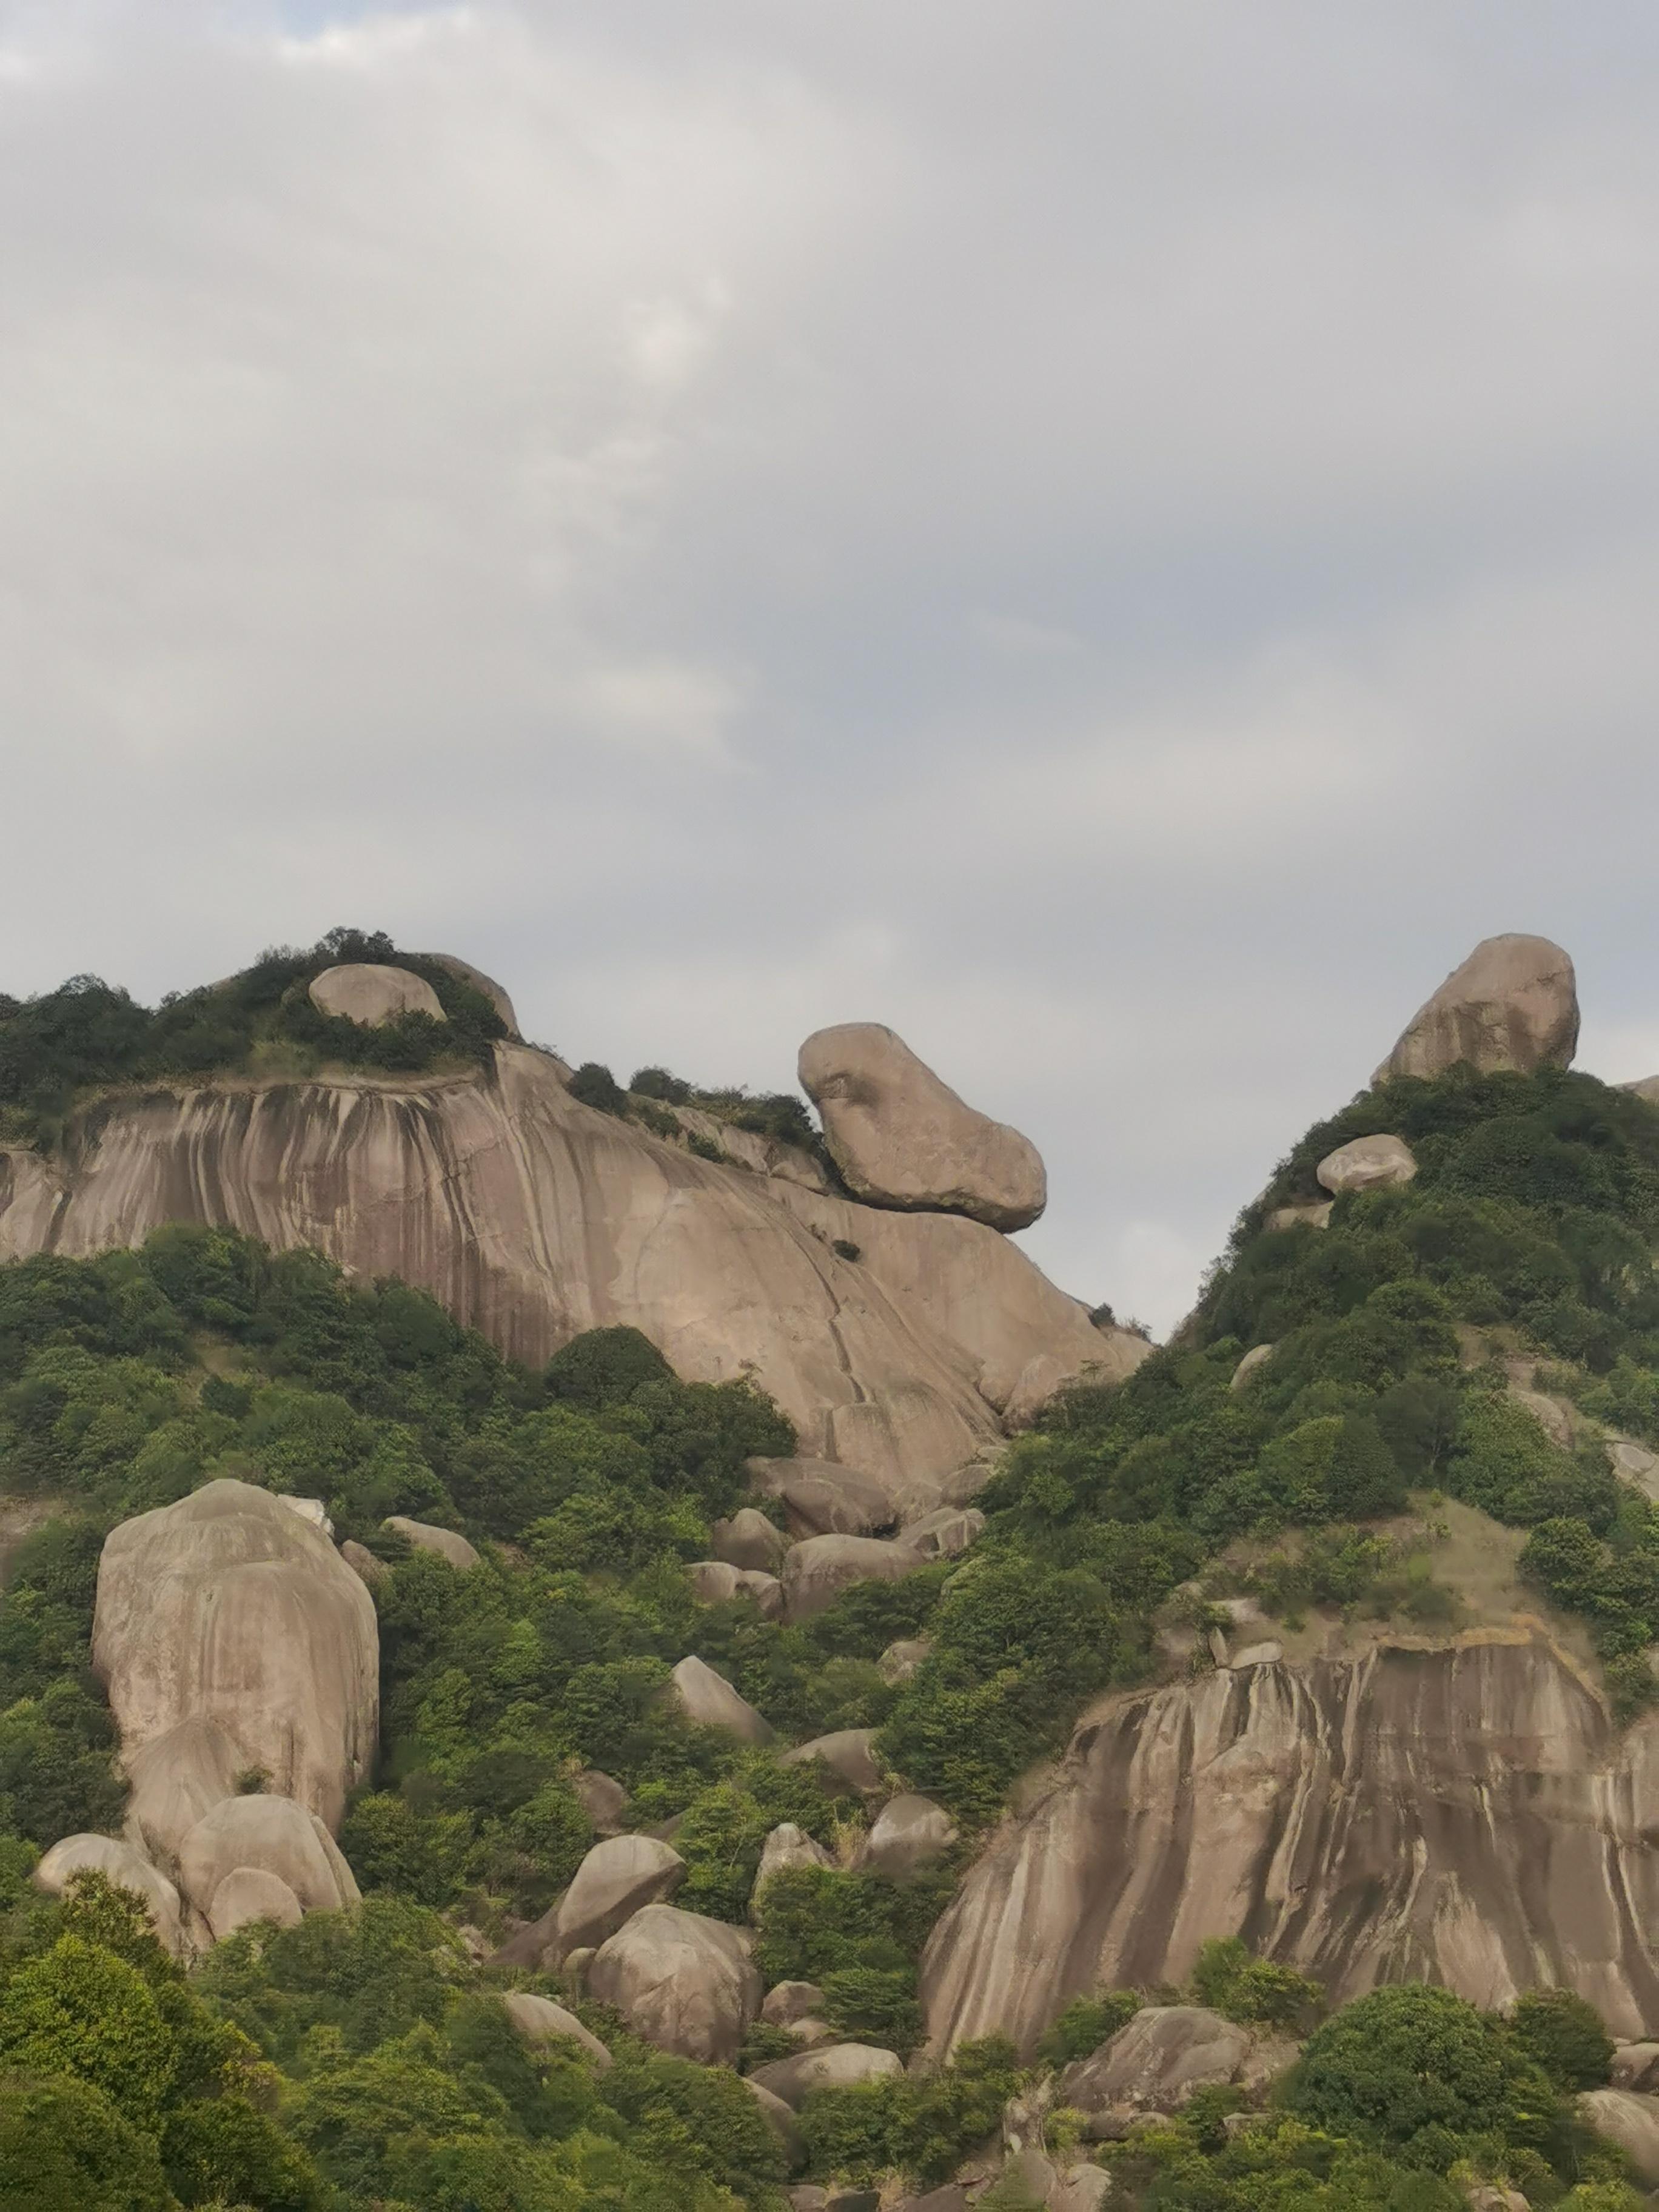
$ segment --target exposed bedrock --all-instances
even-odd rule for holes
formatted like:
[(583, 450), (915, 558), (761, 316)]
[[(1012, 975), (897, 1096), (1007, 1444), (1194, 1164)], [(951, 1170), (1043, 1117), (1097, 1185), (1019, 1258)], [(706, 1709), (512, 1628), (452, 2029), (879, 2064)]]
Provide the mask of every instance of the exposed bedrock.
[(507, 1352), (535, 1364), (577, 1333), (615, 1322), (639, 1326), (689, 1379), (718, 1382), (751, 1373), (797, 1425), (802, 1452), (881, 1474), (908, 1512), (940, 1504), (951, 1479), (1000, 1438), (1000, 1412), (1034, 1361), (1118, 1380), (1150, 1349), (1135, 1338), (1093, 1328), (1085, 1311), (995, 1231), (958, 1217), (883, 1212), (769, 1176), (705, 1161), (571, 1097), (552, 1059), (522, 1045), (498, 1045), (492, 1077), (439, 1079), (404, 1088), (360, 1077), (262, 1087), (227, 1085), (106, 1102), (82, 1117), (63, 1161), (0, 1152), (0, 1259), (50, 1249), (74, 1256), (140, 1241), (161, 1223), (185, 1220), (233, 1226), (280, 1247), (313, 1245), (368, 1277), (394, 1273), (425, 1288)]
[(1360, 1659), (1228, 1670), (1099, 1708), (1079, 1728), (1065, 1760), (1023, 1813), (1006, 1820), (929, 1940), (921, 1989), (933, 2045), (1006, 2033), (1028, 2051), (1066, 2002), (1102, 1984), (1148, 1986), (1185, 1979), (1206, 1938), (1241, 1935), (1255, 1951), (1316, 1977), (1339, 2002), (1384, 1981), (1426, 1978), (1490, 2007), (1534, 1984), (1566, 1984), (1597, 2007), (1616, 2036), (1634, 2038), (1659, 2027), (1659, 1717), (1617, 1737), (1597, 1699), (1545, 1642), (1475, 1635), (1439, 1650), (1386, 1646)]

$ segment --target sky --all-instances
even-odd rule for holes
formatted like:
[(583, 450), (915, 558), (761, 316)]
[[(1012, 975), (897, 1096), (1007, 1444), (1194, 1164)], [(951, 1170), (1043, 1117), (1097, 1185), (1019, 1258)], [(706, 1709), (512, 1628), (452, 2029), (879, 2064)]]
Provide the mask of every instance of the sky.
[(1613, 1080), (1659, 1070), (1655, 839), (1659, 781), (1659, 12), (1615, 0), (697, 0), (380, 8), (318, 0), (0, 0), (0, 988), (26, 994), (91, 970), (150, 1000), (345, 922), (470, 958), (507, 983), (527, 1033), (575, 1059), (781, 1089), (808, 1031), (843, 1019), (888, 1022), (972, 1103), (1024, 1129), (1048, 1163), (1050, 1211), (1021, 1241), (1066, 1288), (1167, 1329), (1277, 1158), (1360, 1086), (1417, 1006), (1483, 935), (1531, 930), (1574, 954), (1586, 1017), (1580, 1063)]

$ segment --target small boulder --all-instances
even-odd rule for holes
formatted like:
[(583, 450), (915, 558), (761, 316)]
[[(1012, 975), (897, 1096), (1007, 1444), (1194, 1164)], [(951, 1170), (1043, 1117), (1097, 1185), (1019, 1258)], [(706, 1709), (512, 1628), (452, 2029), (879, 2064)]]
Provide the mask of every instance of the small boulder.
[(797, 2111), (808, 2093), (817, 2089), (849, 2087), (866, 2081), (903, 2075), (902, 2064), (892, 2051), (857, 2043), (845, 2042), (818, 2046), (756, 2069), (752, 2077)]
[(1414, 1157), (1399, 1136), (1379, 1134), (1356, 1139), (1334, 1150), (1318, 1163), (1315, 1174), (1321, 1186), (1334, 1196), (1349, 1192), (1405, 1184), (1415, 1177), (1418, 1170)]
[(967, 1550), (983, 1532), (987, 1516), (975, 1508), (943, 1506), (902, 1527), (898, 1538), (925, 1558), (956, 1558)]
[(757, 1493), (782, 1501), (792, 1534), (798, 1538), (831, 1534), (864, 1535), (894, 1526), (898, 1512), (889, 1488), (874, 1474), (827, 1461), (793, 1457), (750, 1461), (746, 1466)]
[(888, 1028), (877, 1024), (849, 1024), (817, 1031), (800, 1048), (799, 1080), (820, 1111), (827, 1146), (849, 1189), (869, 1203), (888, 1207), (962, 1213), (1006, 1232), (1025, 1228), (1038, 1218), (1046, 1204), (1046, 1176), (1037, 1150), (1021, 1133), (969, 1108)]
[(552, 1948), (558, 1959), (580, 1948), (597, 1948), (643, 1906), (665, 1899), (677, 1890), (686, 1875), (685, 1861), (666, 1844), (642, 1835), (625, 1834), (602, 1840), (587, 1851), (557, 1909)]
[(1239, 1391), (1271, 1358), (1274, 1346), (1270, 1343), (1263, 1343), (1254, 1346), (1244, 1354), (1235, 1369), (1229, 1385), (1231, 1391)]
[(1481, 1073), (1510, 1070), (1526, 1073), (1545, 1066), (1568, 1066), (1577, 1047), (1579, 1013), (1572, 962), (1562, 948), (1542, 938), (1509, 933), (1484, 940), (1419, 1011), (1372, 1079), (1376, 1085), (1402, 1075), (1431, 1079), (1465, 1061)]
[(885, 1786), (883, 1771), (873, 1751), (874, 1729), (838, 1730), (811, 1740), (783, 1754), (781, 1763), (787, 1766), (817, 1762), (860, 1796), (878, 1794)]
[(750, 1961), (748, 1939), (736, 1927), (656, 1903), (637, 1912), (591, 1957), (586, 1976), (586, 1989), (597, 2001), (612, 2006), (637, 2035), (665, 2050), (702, 2063), (731, 2063), (760, 2006), (761, 1978)]
[(1625, 2153), (1642, 2188), (1651, 2190), (1659, 2187), (1659, 2099), (1608, 2087), (1583, 2092), (1577, 2099), (1577, 2111), (1595, 2131), (1608, 2139)]
[(842, 1590), (860, 1581), (902, 1579), (926, 1562), (908, 1544), (867, 1537), (828, 1534), (811, 1538), (795, 1546), (785, 1560), (782, 1577), (787, 1619), (793, 1624), (813, 1617), (833, 1604)]
[(629, 1803), (628, 1794), (623, 1785), (610, 1776), (598, 1770), (584, 1769), (573, 1775), (571, 1786), (595, 1832), (602, 1837), (620, 1833), (622, 1821)]
[(780, 1581), (769, 1573), (737, 1568), (724, 1561), (708, 1560), (689, 1564), (685, 1572), (700, 1602), (713, 1605), (744, 1596), (751, 1601), (764, 1618), (775, 1620), (781, 1617), (784, 1596)]
[(361, 1026), (380, 1026), (405, 1013), (419, 1012), (441, 1023), (447, 1018), (432, 985), (407, 969), (378, 963), (356, 963), (340, 964), (322, 971), (309, 986), (309, 999), (324, 1013), (349, 1020)]
[(35, 1886), (48, 1896), (61, 1896), (73, 1875), (88, 1868), (105, 1875), (112, 1882), (138, 1895), (145, 1904), (159, 1941), (168, 1952), (177, 1953), (182, 1945), (180, 1902), (176, 1887), (131, 1844), (100, 1834), (79, 1833), (60, 1840), (42, 1855), (31, 1876)]
[(237, 1867), (226, 1875), (215, 1889), (204, 1915), (215, 1940), (222, 1942), (243, 1926), (258, 1921), (269, 1921), (282, 1928), (298, 1924), (304, 1910), (291, 1887), (279, 1877), (259, 1868)]
[(558, 2039), (568, 2039), (576, 2044), (602, 2074), (613, 2065), (612, 2053), (575, 2016), (561, 2005), (541, 1996), (517, 1991), (507, 1994), (503, 2002), (512, 2024), (528, 2045), (541, 2047)]
[(805, 1981), (787, 1981), (779, 1983), (767, 1993), (761, 2009), (761, 2018), (769, 2025), (787, 2028), (819, 2013), (825, 2002), (824, 1991), (817, 1985)]
[(891, 1798), (880, 1812), (865, 1844), (860, 1863), (862, 1869), (891, 1880), (903, 1881), (947, 1851), (959, 1839), (957, 1827), (945, 1809), (926, 1796), (907, 1793)]
[(789, 2167), (797, 2168), (805, 2161), (805, 2147), (794, 2109), (751, 2075), (744, 2077), (744, 2084), (781, 2140)]
[(891, 1686), (902, 1685), (912, 1679), (929, 1654), (932, 1644), (924, 1639), (899, 1639), (887, 1646), (878, 1661), (878, 1668), (883, 1680)]
[(442, 1557), (459, 1571), (467, 1571), (479, 1565), (479, 1554), (470, 1542), (458, 1532), (400, 1516), (386, 1518), (381, 1526), (404, 1537), (414, 1549)]
[(710, 1535), (713, 1557), (742, 1570), (775, 1576), (790, 1543), (784, 1532), (756, 1507), (745, 1506), (728, 1519), (714, 1523)]
[(758, 1897), (765, 1884), (775, 1875), (787, 1869), (799, 1867), (831, 1867), (834, 1863), (831, 1855), (795, 1823), (787, 1821), (774, 1827), (764, 1840), (751, 1895), (751, 1902)]
[(293, 1892), (304, 1911), (335, 1911), (360, 1901), (358, 1887), (346, 1862), (321, 1820), (292, 1798), (274, 1795), (257, 1794), (228, 1797), (213, 1808), (184, 1838), (179, 1850), (179, 1882), (184, 1893), (204, 1914), (225, 1876), (239, 1869), (257, 1869), (277, 1877)]
[(1198, 2087), (1231, 2082), (1251, 2044), (1248, 2031), (1206, 2008), (1177, 2005), (1144, 2008), (1090, 2057), (1068, 2067), (1060, 2079), (1061, 2101), (1088, 2114), (1122, 2107), (1170, 2113), (1183, 2106)]
[(1269, 1212), (1264, 1218), (1262, 1225), (1265, 1231), (1281, 1233), (1304, 1225), (1321, 1231), (1328, 1226), (1334, 1201), (1304, 1201), (1282, 1206)]
[(675, 1667), (671, 1676), (671, 1692), (690, 1720), (697, 1724), (725, 1729), (748, 1743), (761, 1745), (773, 1741), (775, 1734), (771, 1726), (726, 1679), (696, 1656), (688, 1656)]
[(1071, 2166), (1062, 2173), (1048, 2199), (1049, 2212), (1100, 2212), (1112, 2195), (1112, 2177), (1107, 2170), (1097, 2165), (1086, 2162)]
[(1637, 2093), (1649, 2093), (1659, 2087), (1659, 2042), (1644, 2041), (1616, 2045), (1612, 2063), (1610, 2080), (1613, 2087)]
[(360, 1542), (353, 1539), (347, 1539), (339, 1546), (340, 1556), (366, 1585), (372, 1588), (385, 1578), (390, 1571), (387, 1565)]

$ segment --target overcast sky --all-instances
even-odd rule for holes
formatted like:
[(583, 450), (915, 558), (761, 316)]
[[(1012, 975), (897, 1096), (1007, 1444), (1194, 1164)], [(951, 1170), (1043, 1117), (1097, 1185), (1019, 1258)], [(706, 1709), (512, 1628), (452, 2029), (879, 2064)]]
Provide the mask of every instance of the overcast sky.
[(1659, 1070), (1659, 966), (1653, 958), (1659, 747), (1659, 13), (1648, 0), (574, 0), (417, 9), (169, 0), (0, 0), (0, 988), (30, 992), (92, 969), (153, 999), (345, 921), (475, 959), (512, 988), (527, 1031), (573, 1057), (781, 1087), (807, 1031), (846, 1018), (889, 1022), (969, 1099), (1028, 1131), (1049, 1163), (1051, 1212), (1024, 1241), (1066, 1287), (1168, 1327), (1275, 1158), (1359, 1085), (1423, 997), (1483, 934), (1515, 928), (1559, 937), (1579, 964), (1586, 1066), (1615, 1079)]

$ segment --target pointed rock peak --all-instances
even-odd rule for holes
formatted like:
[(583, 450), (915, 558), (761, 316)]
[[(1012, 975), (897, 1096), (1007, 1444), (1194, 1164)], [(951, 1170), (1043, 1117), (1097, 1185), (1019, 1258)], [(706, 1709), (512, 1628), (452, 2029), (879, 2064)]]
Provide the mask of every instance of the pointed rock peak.
[(1421, 1008), (1371, 1079), (1377, 1084), (1399, 1076), (1434, 1078), (1462, 1061), (1484, 1073), (1510, 1070), (1527, 1073), (1544, 1066), (1569, 1066), (1577, 1045), (1579, 1014), (1573, 965), (1566, 951), (1548, 939), (1523, 934), (1504, 934), (1483, 940)]
[(969, 1107), (890, 1029), (877, 1024), (848, 1024), (818, 1030), (802, 1044), (799, 1063), (799, 1080), (822, 1115), (827, 1146), (850, 1190), (869, 1204), (901, 1209), (961, 1213), (1006, 1232), (1025, 1227), (1038, 1218), (1046, 1204), (1046, 1177), (1041, 1157), (1025, 1136)]

